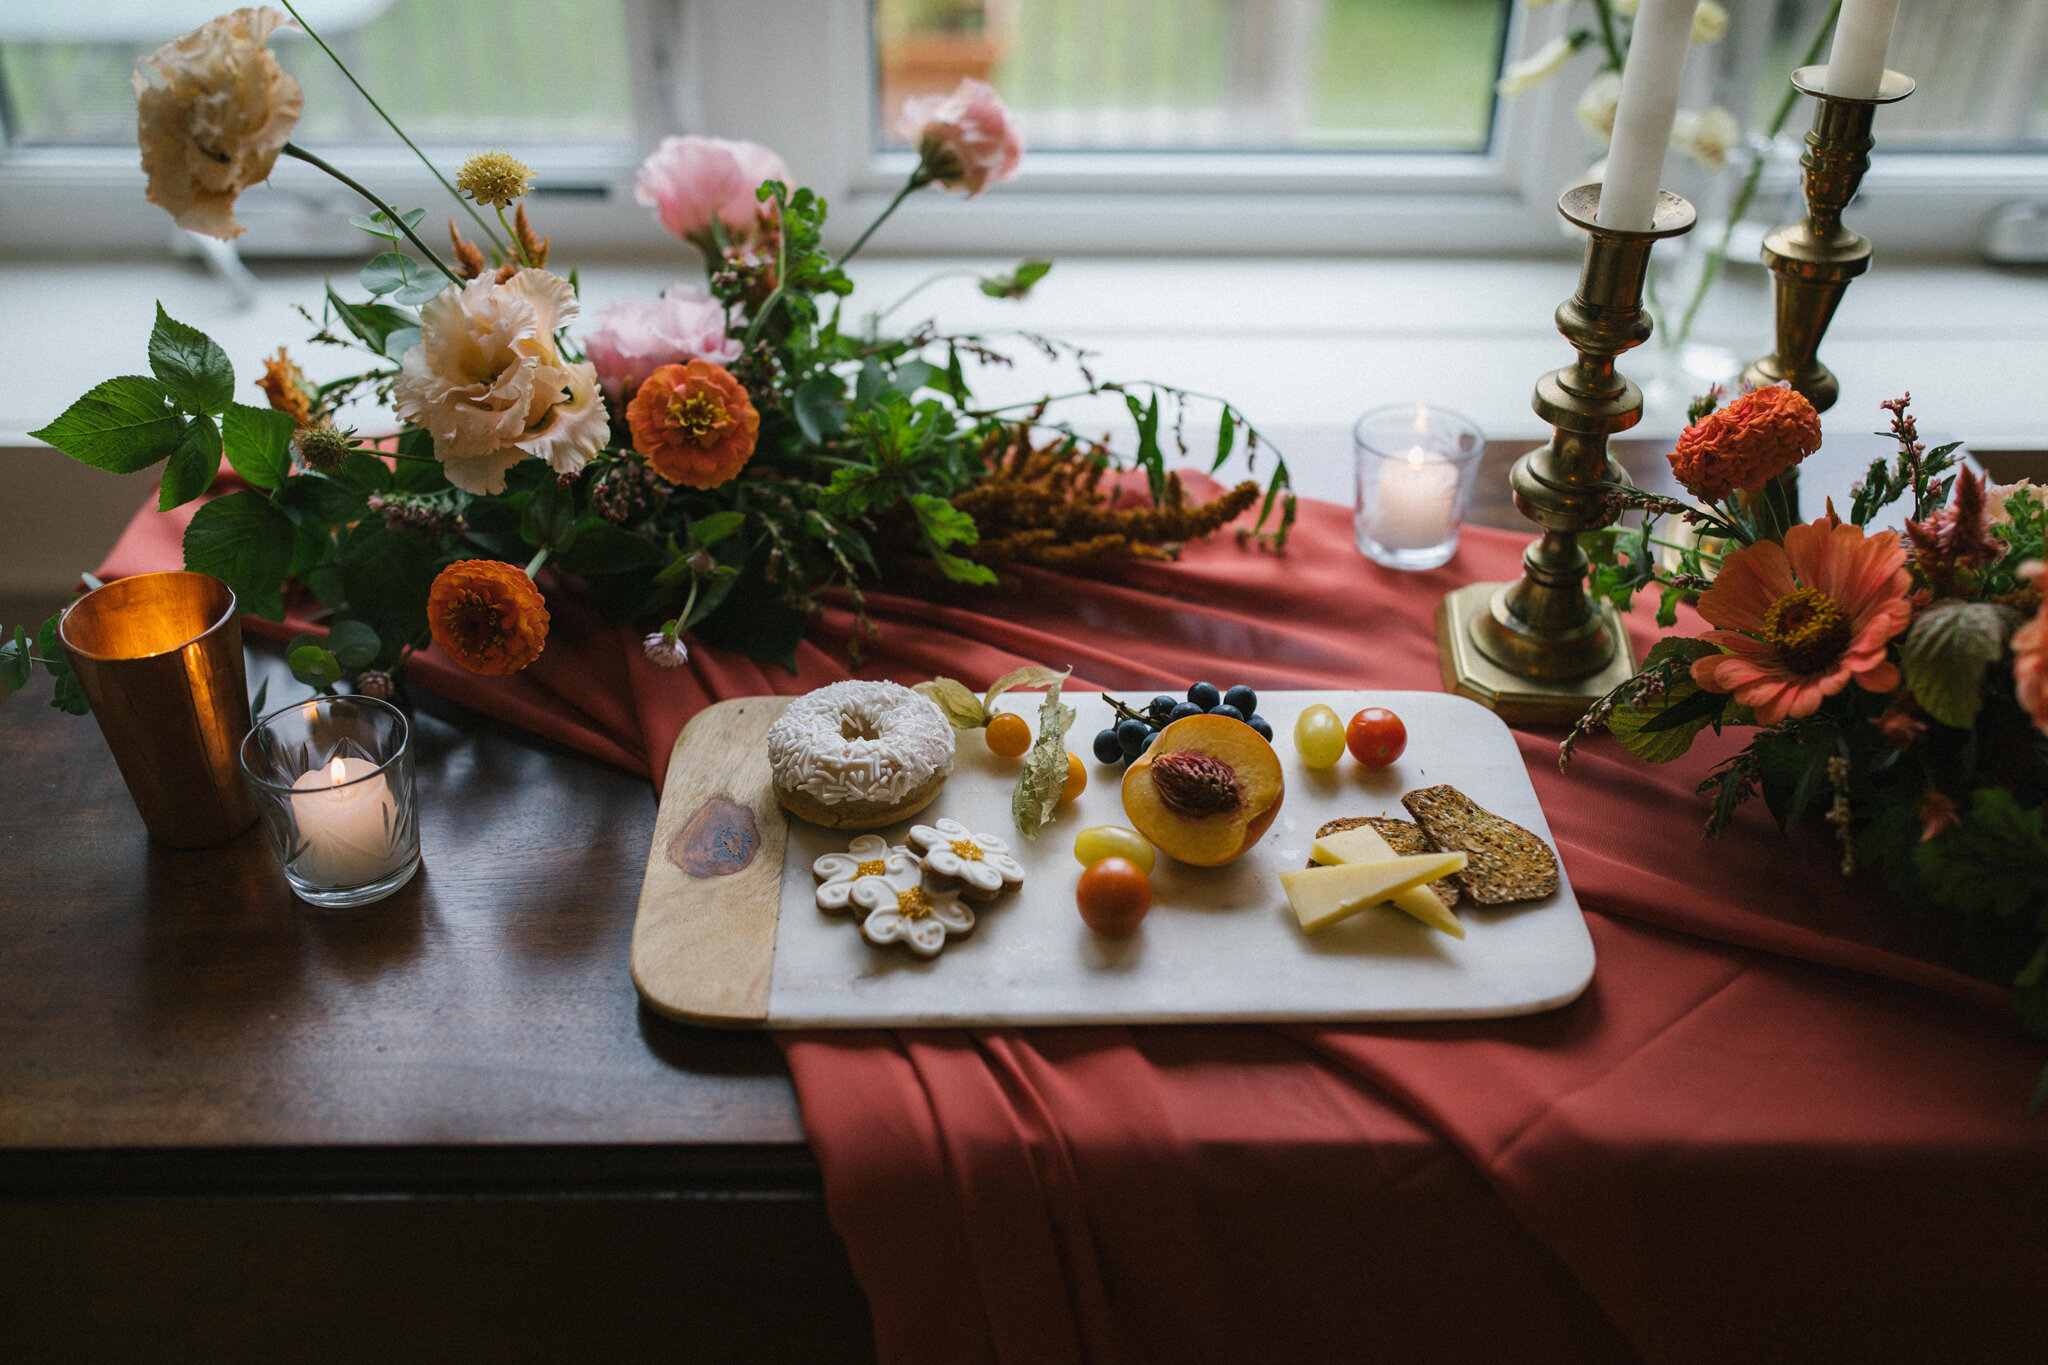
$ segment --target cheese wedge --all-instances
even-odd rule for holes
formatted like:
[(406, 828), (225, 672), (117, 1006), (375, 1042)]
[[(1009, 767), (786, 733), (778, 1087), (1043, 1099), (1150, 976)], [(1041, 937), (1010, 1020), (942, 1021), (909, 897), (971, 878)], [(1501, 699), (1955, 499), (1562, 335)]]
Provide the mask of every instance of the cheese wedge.
[(1383, 862), (1346, 864), (1285, 871), (1279, 874), (1291, 904), (1304, 930), (1312, 934), (1393, 896), (1462, 869), (1467, 857), (1460, 852), (1396, 857)]
[[(1342, 831), (1317, 839), (1311, 849), (1311, 857), (1317, 864), (1332, 865), (1382, 861), (1396, 857), (1394, 851), (1379, 832), (1369, 827), (1359, 827)], [(1462, 924), (1430, 887), (1425, 884), (1389, 897), (1395, 906), (1419, 921), (1459, 939), (1466, 937)]]

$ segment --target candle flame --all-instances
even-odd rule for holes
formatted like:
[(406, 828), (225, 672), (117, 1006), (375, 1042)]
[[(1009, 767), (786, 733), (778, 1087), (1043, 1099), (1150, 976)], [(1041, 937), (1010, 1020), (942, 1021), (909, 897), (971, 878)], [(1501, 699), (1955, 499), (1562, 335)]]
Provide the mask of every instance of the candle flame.
[(332, 760), (328, 770), (332, 785), (336, 786), (343, 785), (347, 779), (346, 769), (343, 761), (339, 756)]
[(1427, 453), (1418, 445), (1410, 448), (1406, 458), (1410, 466), (1419, 468), (1426, 461)]

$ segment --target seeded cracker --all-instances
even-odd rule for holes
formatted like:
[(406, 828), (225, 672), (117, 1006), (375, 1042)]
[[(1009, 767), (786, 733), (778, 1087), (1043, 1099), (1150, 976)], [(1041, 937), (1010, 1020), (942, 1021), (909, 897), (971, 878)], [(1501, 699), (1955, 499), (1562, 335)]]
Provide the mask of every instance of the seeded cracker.
[[(1442, 851), (1417, 824), (1389, 817), (1344, 817), (1329, 821), (1316, 830), (1317, 839), (1355, 828), (1370, 827), (1379, 833), (1396, 855), (1405, 856), (1424, 854)], [(1462, 890), (1454, 874), (1428, 885), (1447, 908), (1456, 906)]]
[(1404, 807), (1431, 839), (1448, 851), (1464, 851), (1468, 856), (1467, 868), (1454, 875), (1477, 903), (1499, 904), (1543, 898), (1558, 890), (1558, 865), (1554, 852), (1540, 838), (1524, 828), (1487, 811), (1451, 786), (1441, 785), (1406, 793), (1401, 799)]

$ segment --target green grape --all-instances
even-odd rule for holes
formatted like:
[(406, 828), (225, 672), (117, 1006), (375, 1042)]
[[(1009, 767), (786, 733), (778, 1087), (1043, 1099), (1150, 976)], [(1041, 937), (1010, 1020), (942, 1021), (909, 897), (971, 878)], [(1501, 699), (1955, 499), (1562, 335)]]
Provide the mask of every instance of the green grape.
[(1306, 708), (1300, 715), (1294, 727), (1295, 744), (1304, 762), (1312, 769), (1326, 769), (1335, 765), (1346, 751), (1346, 730), (1341, 718), (1330, 706), (1317, 704)]
[[(1155, 864), (1155, 853), (1151, 844), (1135, 830), (1122, 826), (1104, 825), (1082, 829), (1077, 836), (1074, 847), (1075, 858), (1084, 866), (1092, 866), (1104, 858), (1115, 857), (1126, 858), (1149, 876)], [(1339, 742), (1341, 748), (1342, 738), (1340, 729)]]

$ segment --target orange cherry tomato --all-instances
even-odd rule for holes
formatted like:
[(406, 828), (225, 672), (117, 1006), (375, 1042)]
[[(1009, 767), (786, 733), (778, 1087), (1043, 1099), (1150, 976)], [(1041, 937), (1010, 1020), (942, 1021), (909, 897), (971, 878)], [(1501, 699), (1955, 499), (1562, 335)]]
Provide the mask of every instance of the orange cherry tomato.
[(1028, 750), (1032, 741), (1030, 726), (1022, 717), (1012, 713), (1001, 713), (991, 718), (985, 729), (985, 741), (989, 749), (998, 756), (1012, 758), (1020, 756)]
[(1087, 771), (1080, 758), (1071, 751), (1067, 751), (1068, 767), (1060, 798), (1060, 802), (1068, 802), (1073, 800), (1085, 790), (1088, 780)]
[(1407, 738), (1405, 726), (1396, 714), (1384, 708), (1368, 707), (1355, 714), (1347, 725), (1346, 744), (1355, 759), (1366, 767), (1383, 768), (1398, 760), (1405, 749)]
[(1152, 893), (1148, 877), (1136, 864), (1122, 857), (1108, 857), (1095, 862), (1082, 873), (1077, 884), (1077, 905), (1084, 923), (1096, 933), (1109, 937), (1123, 937), (1135, 932), (1150, 909)]

